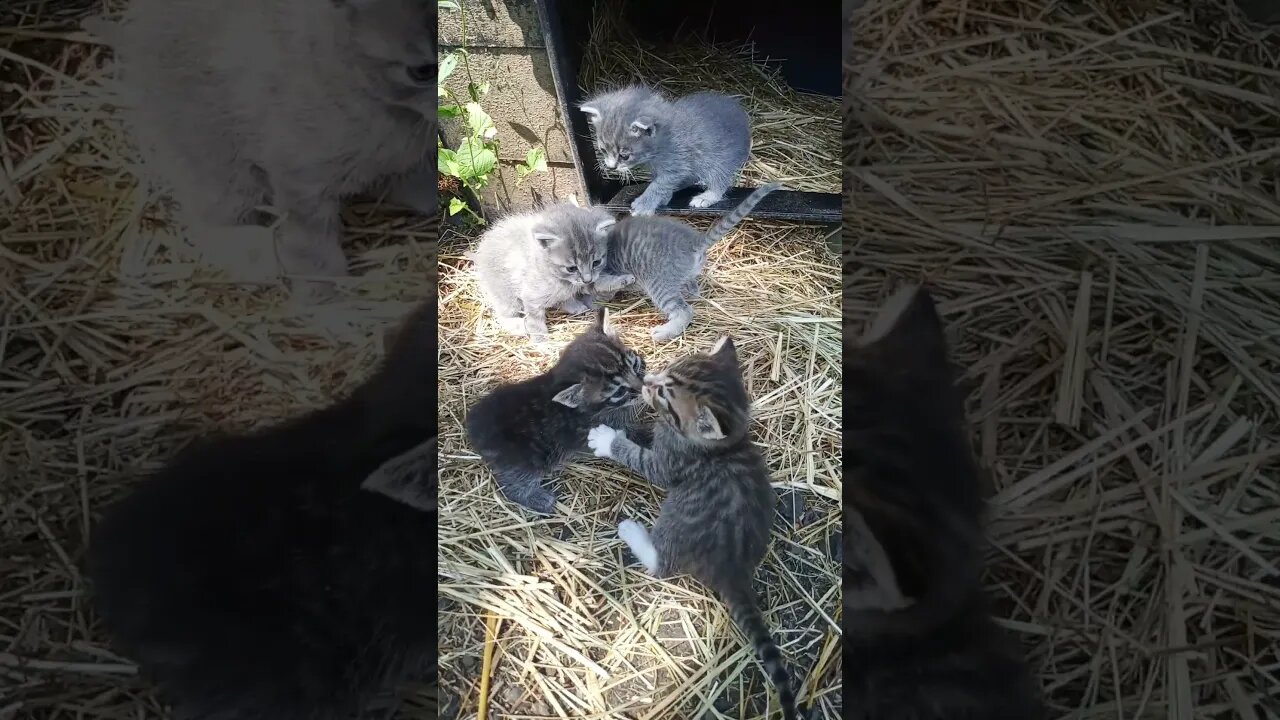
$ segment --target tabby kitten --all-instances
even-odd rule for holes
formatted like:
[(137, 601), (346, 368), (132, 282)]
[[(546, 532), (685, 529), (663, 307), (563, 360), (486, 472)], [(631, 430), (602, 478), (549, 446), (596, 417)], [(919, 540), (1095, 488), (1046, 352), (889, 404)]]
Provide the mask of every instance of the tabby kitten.
[(635, 280), (631, 276), (608, 273), (605, 268), (609, 228), (617, 222), (613, 216), (602, 208), (584, 208), (567, 202), (552, 205), (535, 212), (511, 215), (500, 220), (484, 233), (469, 256), (475, 265), (477, 280), (484, 302), (493, 310), (503, 328), (514, 334), (527, 334), (537, 342), (547, 338), (545, 311), (557, 307), (570, 315), (590, 311), (589, 297), (592, 290), (615, 291)]
[[(211, 258), (226, 254), (224, 246), (240, 240), (267, 246), (264, 258), (278, 257), (279, 270), (295, 276), (329, 277), (345, 275), (349, 269), (341, 247), (339, 204), (342, 197), (390, 185), (392, 199), (427, 213), (438, 213), (434, 175), (436, 96), (435, 9), (420, 0), (132, 0), (121, 24), (90, 18), (84, 26), (112, 46), (120, 72), (125, 117), (147, 165), (170, 187), (192, 239)], [(272, 222), (262, 205), (284, 215), (275, 241), (267, 229), (243, 232)], [(304, 294), (328, 295), (329, 283), (303, 283)], [(261, 268), (235, 270), (256, 276)]]
[(750, 405), (732, 338), (722, 337), (707, 354), (690, 355), (674, 361), (664, 372), (644, 376), (643, 400), (658, 413), (651, 447), (642, 447), (628, 438), (626, 432), (602, 423), (588, 433), (588, 445), (597, 456), (614, 459), (668, 491), (651, 534), (633, 519), (620, 522), (618, 533), (645, 568), (658, 578), (688, 573), (718, 594), (756, 651), (778, 694), (785, 719), (792, 720), (801, 716), (790, 674), (765, 622), (754, 593), (752, 579), (767, 550), (776, 500), (764, 459), (749, 439)]
[(87, 559), (94, 608), (121, 651), (138, 662), (183, 720), (346, 720), (352, 715), (371, 717), (366, 710), (402, 678), (436, 673), (436, 619), (426, 611), (436, 600), (436, 558), (422, 550), (436, 543), (434, 448), (437, 421), (435, 371), (436, 316), (434, 298), (412, 315), (383, 366), (349, 397), (331, 406), (254, 433), (203, 440), (184, 449), (158, 473), (108, 509), (90, 536)]
[[(697, 279), (705, 263), (707, 250), (726, 235), (749, 214), (766, 195), (782, 187), (778, 182), (757, 188), (736, 207), (723, 216), (704, 234), (681, 221), (665, 217), (627, 217), (608, 230), (607, 272), (617, 276), (633, 278), (667, 318), (667, 322), (651, 331), (655, 342), (666, 342), (680, 336), (692, 321), (693, 311), (684, 296), (694, 297), (698, 295)], [(609, 299), (614, 291), (612, 287), (597, 288), (600, 299)]]
[(469, 409), (465, 423), (469, 442), (493, 472), (499, 487), (508, 499), (536, 512), (553, 513), (557, 496), (542, 485), (544, 477), (560, 468), (573, 454), (585, 449), (585, 432), (602, 421), (627, 426), (637, 417), (637, 401), (645, 368), (644, 358), (623, 344), (612, 328), (605, 328), (605, 309), (599, 309), (593, 325), (564, 348), (556, 365), (545, 373), (520, 382), (500, 385)]
[(648, 167), (652, 176), (650, 183), (631, 205), (633, 215), (652, 215), (659, 207), (668, 203), (675, 192), (696, 185), (705, 189), (689, 201), (692, 208), (706, 208), (721, 200), (749, 158), (751, 143), (750, 120), (737, 99), (720, 93), (701, 92), (670, 100), (651, 89), (637, 85), (593, 96), (580, 105), (592, 127), (596, 149), (605, 169), (626, 175), (638, 167)]
[[(983, 521), (982, 476), (968, 441), (962, 394), (956, 385), (940, 318), (927, 291), (908, 286), (890, 298), (861, 341), (845, 341), (846, 405), (845, 417), (846, 465), (844, 580), (844, 652), (847, 708), (867, 720), (1034, 720), (1045, 717), (1038, 690), (1018, 650), (991, 619), (981, 585)], [(845, 338), (855, 337), (847, 324)]]

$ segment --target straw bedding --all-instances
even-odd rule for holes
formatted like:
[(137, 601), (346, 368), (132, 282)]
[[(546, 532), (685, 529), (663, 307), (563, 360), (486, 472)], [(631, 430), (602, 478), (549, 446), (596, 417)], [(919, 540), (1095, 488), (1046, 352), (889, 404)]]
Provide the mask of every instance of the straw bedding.
[[(718, 45), (686, 32), (677, 42), (659, 45), (635, 35), (623, 23), (621, 2), (596, 3), (593, 26), (579, 78), (580, 86), (588, 94), (637, 83), (653, 87), (673, 97), (711, 89), (739, 97), (752, 121), (752, 151), (738, 184), (749, 188), (778, 180), (794, 190), (841, 193), (838, 161), (840, 104), (839, 98), (798, 92), (789, 87), (771, 61), (786, 59), (756, 56), (752, 46)], [(638, 171), (635, 178), (646, 178), (644, 171)]]
[[(431, 221), (356, 206), (347, 214), (352, 237), (347, 247), (357, 276), (321, 314), (294, 307), (281, 289), (235, 286), (193, 260), (160, 195), (140, 184), (103, 80), (109, 70), (109, 55), (74, 28), (92, 3), (5, 3), (7, 26), (0, 29), (0, 122), (5, 130), (0, 149), (0, 492), (0, 718), (101, 717), (143, 719), (167, 716), (129, 661), (113, 654), (87, 603), (80, 563), (91, 518), (128, 488), (137, 474), (157, 468), (179, 445), (212, 429), (244, 429), (276, 421), (330, 402), (365, 377), (381, 355), (382, 335), (428, 292), (423, 278), (434, 268)], [(434, 689), (412, 687), (401, 717), (435, 718)]]
[[(480, 306), (471, 263), (463, 257), (473, 239), (445, 232), (440, 258), (441, 636), (444, 717), (476, 717), (478, 697), (487, 692), (489, 717), (763, 718), (769, 694), (757, 662), (721, 605), (691, 579), (657, 582), (636, 565), (625, 567), (615, 525), (624, 516), (652, 525), (662, 494), (610, 462), (584, 457), (551, 481), (561, 503), (555, 516), (538, 517), (506, 501), (463, 435), (465, 410), (498, 382), (525, 378), (551, 366), (560, 347), (590, 324), (589, 316), (549, 316), (550, 340), (542, 347), (501, 333), (491, 314)], [(819, 693), (820, 718), (840, 717), (840, 680), (837, 563), (830, 551), (839, 528), (841, 393), (837, 260), (820, 228), (747, 221), (710, 250), (694, 321), (680, 340), (655, 347), (648, 332), (663, 321), (647, 298), (628, 292), (607, 307), (624, 340), (644, 354), (650, 367), (660, 367), (676, 356), (708, 349), (722, 333), (735, 336), (756, 418), (753, 437), (765, 454), (780, 494), (790, 499), (776, 519), (772, 547), (756, 580), (761, 602), (788, 659), (806, 680), (806, 696)]]
[(855, 16), (849, 155), (854, 209), (845, 229), (846, 313), (861, 320), (896, 279), (924, 279), (936, 288), (970, 386), (975, 439), (996, 486), (989, 586), (1008, 625), (1024, 639), (1055, 708), (1068, 718), (1269, 718), (1280, 709), (1280, 586), (1279, 387), (1277, 341), (1280, 330), (1280, 42), (1276, 34), (1244, 25), (1230, 2), (1004, 2), (872, 0)]

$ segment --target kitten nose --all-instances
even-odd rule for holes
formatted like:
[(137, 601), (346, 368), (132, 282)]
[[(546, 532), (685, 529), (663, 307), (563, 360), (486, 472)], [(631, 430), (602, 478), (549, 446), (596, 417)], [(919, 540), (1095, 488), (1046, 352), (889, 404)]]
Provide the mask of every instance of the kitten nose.
[(646, 373), (643, 380), (644, 384), (647, 385), (656, 384), (660, 378), (658, 374)]
[(605, 157), (605, 164), (606, 168), (611, 170), (616, 168), (617, 164), (617, 159), (610, 157)]

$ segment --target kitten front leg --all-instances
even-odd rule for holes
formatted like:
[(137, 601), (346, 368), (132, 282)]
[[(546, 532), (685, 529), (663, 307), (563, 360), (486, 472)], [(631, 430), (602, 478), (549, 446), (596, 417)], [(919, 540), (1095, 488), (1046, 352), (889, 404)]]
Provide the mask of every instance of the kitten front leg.
[(598, 425), (588, 432), (588, 445), (597, 457), (614, 459), (648, 480), (651, 484), (664, 489), (670, 485), (660, 472), (656, 464), (653, 451), (638, 445), (629, 439), (625, 433), (605, 425)]
[(548, 331), (545, 320), (545, 309), (541, 307), (535, 307), (528, 303), (524, 303), (524, 329), (526, 334), (535, 342), (542, 342), (548, 340)]
[(636, 521), (627, 518), (618, 525), (618, 535), (628, 546), (632, 553), (651, 575), (657, 576), (659, 567), (658, 560), (658, 551), (646, 529)]
[(635, 282), (635, 277), (631, 274), (625, 274), (611, 275), (602, 273), (593, 284), (597, 293), (615, 293)]
[(300, 276), (295, 286), (306, 300), (321, 300), (333, 295), (333, 285), (315, 278), (342, 277), (349, 275), (347, 261), (341, 246), (340, 202), (335, 198), (323, 196), (322, 191), (292, 187), (285, 181), (277, 191), (277, 204), (286, 214), (279, 230), (277, 250), (281, 266), (286, 274)]
[(560, 305), (561, 310), (571, 315), (589, 312), (593, 306), (593, 297), (590, 295), (579, 295), (567, 300)]
[(680, 185), (665, 177), (655, 177), (641, 194), (631, 204), (632, 216), (639, 216), (653, 215), (658, 207), (668, 204), (673, 194), (680, 189)]

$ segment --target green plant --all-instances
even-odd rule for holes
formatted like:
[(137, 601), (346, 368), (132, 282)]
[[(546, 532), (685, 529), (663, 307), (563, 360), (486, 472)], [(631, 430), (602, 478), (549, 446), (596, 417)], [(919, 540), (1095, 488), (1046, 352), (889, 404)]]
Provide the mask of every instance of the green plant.
[[(466, 48), (466, 23), (464, 15), (461, 21), (463, 46), (442, 57), (438, 72), (439, 120), (466, 118), (466, 133), (456, 149), (448, 148), (438, 138), (438, 172), (456, 178), (464, 188), (477, 192), (488, 185), (497, 171), (500, 143), (493, 120), (482, 107), (481, 100), (490, 91), (489, 83), (476, 83), (472, 75)], [(539, 147), (528, 150), (525, 163), (516, 165), (517, 184), (533, 172), (545, 172), (547, 168), (545, 150)], [(459, 97), (445, 87), (445, 83), (460, 67), (468, 79), (466, 97)], [(477, 222), (485, 222), (461, 198), (455, 197), (450, 200), (449, 215), (465, 211)], [(437, 0), (439, 10), (461, 11), (460, 3), (453, 0)]]

